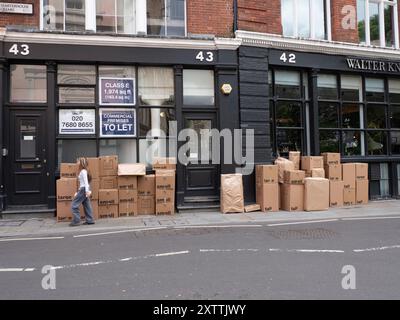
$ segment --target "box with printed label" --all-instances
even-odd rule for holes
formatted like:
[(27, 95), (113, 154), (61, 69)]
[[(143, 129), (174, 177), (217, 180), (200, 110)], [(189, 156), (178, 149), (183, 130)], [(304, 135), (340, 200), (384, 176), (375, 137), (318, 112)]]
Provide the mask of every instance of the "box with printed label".
[(136, 201), (134, 202), (120, 202), (119, 205), (119, 217), (126, 217), (137, 216), (138, 214), (138, 205)]
[(161, 170), (176, 170), (176, 158), (172, 157), (167, 158), (165, 157), (154, 157), (152, 167), (154, 171)]
[(305, 178), (304, 201), (304, 211), (323, 211), (329, 209), (329, 180), (324, 178)]
[(282, 184), (281, 187), (281, 193), (282, 209), (286, 211), (303, 211), (304, 207), (304, 185)]
[(279, 186), (278, 182), (273, 184), (269, 183), (267, 184), (263, 184), (259, 186), (257, 186), (256, 191), (256, 201), (259, 206), (260, 206), (261, 210), (261, 211), (268, 212), (275, 212), (279, 210)]
[(113, 205), (117, 205), (119, 202), (119, 198), (118, 189), (100, 189), (99, 192), (99, 206)]
[(342, 164), (342, 178), (344, 182), (344, 188), (346, 188), (355, 189), (356, 171), (355, 163), (345, 163), (347, 164)]
[(355, 163), (356, 173), (356, 180), (368, 180), (368, 164), (366, 163)]
[(60, 177), (63, 178), (77, 178), (79, 172), (79, 167), (78, 163), (61, 163), (60, 166)]
[(118, 174), (118, 156), (101, 156), (103, 157), (99, 157), (99, 171), (100, 177), (111, 176), (117, 176)]
[[(93, 219), (96, 220), (98, 219), (98, 202), (96, 201), (92, 201), (90, 202), (91, 204), (93, 216)], [(84, 209), (82, 204), (79, 209), (80, 209), (81, 220), (86, 219)]]
[(100, 187), (100, 180), (98, 179), (93, 179), (90, 183), (90, 189), (92, 193), (91, 196), (91, 200), (98, 200), (98, 194)]
[(118, 167), (118, 176), (144, 176), (146, 173), (146, 165), (141, 163), (136, 163), (130, 164), (119, 164)]
[(301, 153), (298, 151), (290, 151), (289, 154), (289, 160), (293, 162), (294, 164), (294, 170), (300, 170), (300, 165)]
[(311, 170), (311, 177), (316, 178), (325, 178), (325, 170), (321, 168), (316, 168)]
[(278, 166), (276, 165), (257, 165), (256, 168), (256, 184), (258, 185), (262, 183), (278, 183)]
[(154, 196), (155, 194), (155, 175), (145, 175), (147, 176), (142, 176), (138, 177), (138, 195), (141, 196)]
[(88, 159), (87, 157), (88, 165), (88, 169), (92, 179), (99, 179), (100, 177), (100, 163), (99, 158), (89, 157)]
[(323, 157), (319, 156), (305, 156), (301, 157), (301, 169), (307, 171), (311, 172), (312, 169), (321, 168), (323, 168), (324, 164), (323, 163)]
[(118, 176), (118, 189), (124, 189), (137, 190), (138, 184), (138, 177), (136, 176)]
[(356, 183), (356, 204), (367, 204), (369, 199), (369, 181), (367, 180), (357, 180)]
[(305, 176), (305, 172), (301, 170), (289, 170), (284, 172), (284, 183), (287, 184), (303, 184), (304, 182)]
[(156, 193), (157, 191), (158, 190), (175, 190), (175, 171), (171, 170), (160, 170), (156, 171)]
[(342, 165), (340, 164), (336, 165), (328, 165), (324, 167), (325, 171), (325, 178), (335, 181), (341, 181), (342, 179)]
[(330, 207), (342, 207), (343, 205), (344, 184), (343, 181), (338, 181), (330, 180)]
[(117, 218), (118, 216), (119, 208), (118, 204), (116, 205), (99, 205), (99, 219)]
[(56, 181), (57, 199), (57, 201), (72, 201), (76, 192), (77, 192), (77, 179), (75, 178), (63, 178)]
[(116, 176), (109, 176), (105, 177), (101, 177), (100, 180), (100, 189), (117, 189), (118, 187), (118, 177)]
[(150, 195), (152, 196), (138, 196), (138, 214), (141, 215), (154, 215), (155, 213), (155, 199), (154, 195)]
[(157, 203), (156, 206), (156, 215), (172, 215), (176, 212), (175, 211), (174, 203)]
[(132, 190), (128, 189), (122, 190), (121, 189), (118, 191), (119, 195), (119, 203), (124, 202), (137, 202), (137, 190)]
[(348, 206), (355, 205), (356, 201), (356, 189), (354, 188), (344, 188), (343, 195), (343, 200), (344, 206)]
[(323, 158), (324, 166), (331, 165), (336, 165), (340, 164), (341, 160), (341, 156), (340, 153), (322, 153), (321, 155)]

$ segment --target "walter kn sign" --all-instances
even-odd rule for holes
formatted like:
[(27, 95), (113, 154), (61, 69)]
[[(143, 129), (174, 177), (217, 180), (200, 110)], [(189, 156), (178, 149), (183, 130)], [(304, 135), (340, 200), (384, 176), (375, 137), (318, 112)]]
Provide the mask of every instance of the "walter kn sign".
[(362, 71), (383, 72), (400, 73), (400, 62), (388, 61), (384, 61), (364, 59), (352, 58), (347, 58), (346, 60), (347, 64), (350, 69)]

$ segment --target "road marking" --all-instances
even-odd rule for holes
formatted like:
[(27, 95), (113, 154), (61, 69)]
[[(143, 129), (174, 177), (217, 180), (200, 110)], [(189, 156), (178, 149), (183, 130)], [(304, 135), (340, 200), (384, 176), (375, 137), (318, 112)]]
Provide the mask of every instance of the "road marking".
[(119, 259), (120, 262), (125, 262), (129, 261), (133, 259), (133, 257), (131, 257), (127, 258)]
[(367, 217), (351, 218), (342, 218), (340, 219), (346, 221), (359, 220), (370, 220), (387, 219), (400, 219), (400, 217), (396, 216), (397, 217)]
[(31, 272), (35, 270), (35, 268), (25, 268), (24, 271), (27, 272)]
[(379, 251), (381, 251), (391, 249), (399, 249), (400, 247), (400, 245), (394, 245), (392, 246), (377, 247), (373, 248), (359, 249), (354, 249), (353, 251), (358, 253), (361, 252)]
[(170, 256), (175, 255), (186, 254), (190, 252), (186, 250), (187, 251), (172, 252), (157, 254), (153, 255), (156, 257)]
[(234, 250), (230, 249), (200, 249), (200, 252), (231, 252)]
[(343, 253), (346, 251), (340, 250), (321, 249), (285, 249), (271, 248), (267, 250), (270, 252), (289, 252), (308, 253)]
[(72, 237), (76, 238), (87, 237), (104, 235), (117, 234), (132, 232), (147, 231), (158, 230), (165, 229), (168, 227), (157, 227), (153, 228), (148, 228), (134, 229), (115, 231), (108, 232), (96, 233), (87, 234), (75, 235)]
[(35, 270), (35, 268), (2, 268), (1, 267), (0, 272), (31, 272)]
[(294, 225), (301, 224), (321, 223), (325, 222), (329, 222), (338, 221), (338, 219), (329, 219), (325, 220), (316, 220), (310, 221), (294, 222), (282, 223), (272, 224), (268, 224), (269, 227), (276, 226)]
[(4, 239), (0, 239), (0, 242), (20, 241), (26, 241), (43, 240), (51, 240), (64, 239), (64, 237), (41, 237), (39, 238), (16, 238)]
[(175, 226), (174, 229), (183, 229), (200, 228), (234, 228), (253, 227), (263, 227), (263, 225), (200, 225), (198, 226)]

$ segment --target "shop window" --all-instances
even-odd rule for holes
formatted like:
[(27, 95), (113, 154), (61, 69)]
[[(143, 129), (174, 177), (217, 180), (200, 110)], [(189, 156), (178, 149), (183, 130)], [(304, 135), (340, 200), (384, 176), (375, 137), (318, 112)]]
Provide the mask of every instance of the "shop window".
[(145, 163), (147, 167), (151, 167), (154, 157), (163, 157), (176, 156), (176, 154), (172, 155), (169, 154), (170, 143), (175, 140), (169, 139), (165, 139), (150, 138), (146, 139), (139, 139), (139, 159), (140, 163)]
[(318, 76), (317, 82), (318, 90), (318, 97), (319, 99), (332, 100), (337, 100), (338, 98), (337, 81), (337, 77), (334, 75), (329, 75), (321, 74), (319, 75)]
[(16, 103), (45, 103), (47, 100), (47, 79), (46, 66), (42, 65), (11, 65), (10, 68), (11, 76), (10, 97), (10, 101)]
[(276, 123), (278, 127), (301, 127), (302, 121), (302, 108), (300, 103), (283, 101), (276, 102)]
[(279, 98), (288, 98), (297, 99), (301, 97), (300, 72), (284, 71), (275, 71), (275, 95)]
[(396, 164), (397, 180), (397, 195), (400, 196), (400, 164)]
[(396, 106), (391, 106), (391, 114), (390, 116), (391, 128), (400, 129), (400, 106), (398, 106), (394, 105)]
[(371, 155), (386, 155), (387, 153), (387, 133), (384, 131), (368, 131), (366, 134), (367, 138), (367, 142), (368, 154)]
[(360, 128), (361, 126), (360, 120), (362, 117), (362, 115), (360, 111), (360, 105), (357, 103), (343, 103), (342, 106), (342, 127), (345, 128)]
[(337, 128), (339, 125), (338, 121), (339, 117), (339, 105), (336, 103), (321, 102), (320, 104), (319, 102), (319, 127), (322, 128)]
[(367, 78), (365, 79), (366, 95), (366, 100), (369, 102), (384, 102), (385, 98), (384, 91), (385, 93), (384, 80), (382, 79)]
[(362, 78), (359, 76), (354, 76), (342, 75), (341, 78), (341, 99), (344, 101), (361, 101), (363, 100), (362, 93)]
[(42, 8), (43, 30), (79, 31), (84, 31), (85, 29), (86, 16), (85, 13), (85, 0), (43, 0), (43, 10)]
[(359, 41), (364, 44), (385, 47), (394, 47), (398, 48), (398, 23), (397, 0), (385, 1), (387, 0), (357, 0), (357, 13), (358, 27)]
[(123, 34), (134, 34), (136, 29), (135, 22), (135, 0), (96, 0), (96, 31), (99, 32), (122, 33)]
[(303, 142), (302, 139), (303, 134), (302, 130), (290, 129), (277, 129), (276, 134), (277, 144), (277, 148), (280, 155), (286, 155), (291, 151), (302, 151)]
[(347, 130), (346, 131), (342, 131), (342, 154), (346, 156), (356, 156), (361, 155), (363, 154), (362, 149), (363, 144), (362, 137), (363, 137), (361, 132), (359, 131)]
[(337, 131), (325, 130), (320, 132), (320, 151), (321, 153), (326, 152), (340, 152), (340, 144), (339, 146), (340, 139), (339, 132)]
[(368, 105), (367, 108), (367, 128), (378, 129), (382, 129), (386, 128), (386, 107), (382, 105)]
[(185, 0), (147, 0), (147, 31), (148, 35), (167, 36), (185, 36), (186, 32), (185, 27)]
[(149, 135), (153, 137), (165, 137), (169, 136), (170, 132), (170, 126), (169, 121), (175, 120), (175, 113), (174, 109), (170, 108), (141, 108), (139, 111), (139, 132), (140, 136), (145, 137)]
[(117, 155), (119, 163), (137, 163), (136, 148), (136, 139), (101, 139), (99, 147), (100, 147), (99, 152), (100, 156), (113, 155)]
[(99, 66), (99, 77), (105, 77), (126, 78), (135, 78), (136, 74), (135, 71), (135, 67), (125, 66)]
[(141, 105), (154, 106), (163, 106), (174, 105), (174, 74), (172, 68), (154, 67), (139, 67), (138, 72), (139, 96)]
[(330, 6), (330, 0), (282, 0), (281, 2), (282, 22), (283, 36), (298, 37), (316, 39), (328, 39), (327, 31), (328, 29), (327, 23), (329, 23), (327, 19), (327, 13)]
[(400, 131), (393, 131), (389, 134), (391, 134), (391, 151), (392, 155), (400, 155)]
[(212, 70), (183, 70), (183, 97), (185, 105), (214, 105), (215, 100), (214, 93), (214, 74)]
[(389, 91), (389, 98), (391, 103), (400, 103), (400, 80), (391, 79), (388, 81)]
[(77, 158), (82, 157), (97, 157), (97, 152), (96, 141), (87, 139), (79, 139), (81, 140), (75, 139), (71, 140), (64, 139), (66, 140), (58, 140), (58, 165), (61, 163), (72, 163), (76, 162)]
[(59, 90), (59, 103), (68, 104), (68, 103), (75, 104), (83, 103), (86, 104), (94, 104), (95, 102), (95, 89), (93, 88), (84, 88), (64, 87), (60, 87)]
[(369, 183), (370, 190), (370, 194), (372, 199), (382, 199), (390, 197), (391, 192), (390, 191), (389, 167), (388, 163), (372, 163), (369, 165), (370, 169), (370, 185)]
[(57, 75), (58, 83), (59, 85), (63, 84), (70, 85), (96, 85), (96, 67), (93, 65), (58, 65), (58, 70)]

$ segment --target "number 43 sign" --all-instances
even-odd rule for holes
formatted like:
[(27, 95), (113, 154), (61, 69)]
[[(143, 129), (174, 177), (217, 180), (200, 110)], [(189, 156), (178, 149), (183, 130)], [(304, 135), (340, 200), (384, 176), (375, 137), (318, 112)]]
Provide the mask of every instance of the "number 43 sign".
[(14, 56), (23, 55), (21, 56), (26, 56), (30, 54), (30, 48), (28, 44), (12, 44), (8, 52), (14, 55)]

